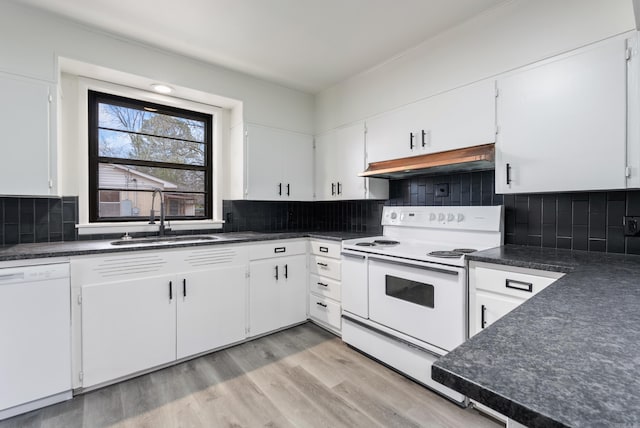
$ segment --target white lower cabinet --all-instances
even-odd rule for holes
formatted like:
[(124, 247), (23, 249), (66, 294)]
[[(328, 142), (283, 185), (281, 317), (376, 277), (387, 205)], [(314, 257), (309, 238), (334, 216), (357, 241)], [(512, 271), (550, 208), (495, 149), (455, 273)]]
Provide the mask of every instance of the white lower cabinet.
[(470, 261), (469, 266), (469, 335), (473, 336), (542, 290), (562, 276), (562, 273), (529, 269)]
[(311, 318), (336, 330), (341, 330), (341, 308), (340, 303), (329, 298), (319, 296), (312, 293), (309, 297), (309, 313)]
[(309, 258), (309, 317), (318, 324), (335, 333), (341, 333), (342, 265), (340, 258), (341, 243), (329, 241), (312, 240)]
[[(473, 336), (489, 326), (564, 275), (562, 273), (529, 269), (481, 262), (470, 261), (468, 269), (469, 287), (469, 335)], [(479, 410), (501, 420), (509, 426), (515, 427), (520, 425), (505, 416), (471, 399), (474, 406)]]
[(255, 245), (250, 248), (250, 254), (249, 273), (250, 277), (249, 288), (249, 336), (256, 336), (285, 327), (302, 322), (307, 319), (306, 301), (306, 240), (285, 242), (277, 241), (273, 243)]
[[(175, 279), (174, 275), (161, 275), (150, 277), (99, 283), (85, 286), (82, 290), (82, 342), (83, 386), (88, 387), (176, 360), (176, 310)], [(172, 285), (175, 289), (170, 293)]]
[(498, 295), (493, 293), (488, 293), (478, 290), (476, 293), (476, 305), (474, 329), (477, 331), (487, 327), (497, 320), (511, 311), (524, 302), (524, 300), (511, 297)]
[(179, 275), (177, 303), (177, 359), (197, 354), (243, 340), (246, 334), (246, 289), (244, 285), (246, 276), (246, 266), (241, 265), (216, 269), (210, 269)]
[(142, 251), (116, 255), (81, 257), (72, 260), (72, 291), (74, 329), (74, 372), (77, 376), (75, 387), (91, 388), (187, 357), (205, 352), (246, 339), (247, 277), (247, 247), (225, 245), (175, 250)]

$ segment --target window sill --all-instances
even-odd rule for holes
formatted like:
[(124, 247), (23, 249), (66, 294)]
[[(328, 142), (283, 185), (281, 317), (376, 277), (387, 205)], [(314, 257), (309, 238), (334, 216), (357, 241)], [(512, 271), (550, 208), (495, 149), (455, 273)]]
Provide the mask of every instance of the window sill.
[[(87, 235), (115, 233), (154, 232), (158, 231), (159, 225), (159, 220), (153, 226), (144, 221), (138, 222), (116, 223), (99, 223), (79, 224), (76, 226), (79, 235)], [(166, 226), (171, 228), (173, 231), (211, 229), (222, 229), (224, 221), (218, 220), (175, 220), (166, 222)]]

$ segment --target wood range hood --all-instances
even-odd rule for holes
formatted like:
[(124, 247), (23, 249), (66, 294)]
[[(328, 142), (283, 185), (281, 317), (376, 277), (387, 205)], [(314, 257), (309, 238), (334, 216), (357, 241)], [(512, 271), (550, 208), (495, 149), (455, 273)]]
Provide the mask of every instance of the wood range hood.
[(415, 175), (461, 172), (494, 169), (495, 165), (495, 144), (488, 144), (403, 158), (369, 163), (367, 170), (357, 175), (364, 177), (368, 177), (392, 179), (397, 179)]

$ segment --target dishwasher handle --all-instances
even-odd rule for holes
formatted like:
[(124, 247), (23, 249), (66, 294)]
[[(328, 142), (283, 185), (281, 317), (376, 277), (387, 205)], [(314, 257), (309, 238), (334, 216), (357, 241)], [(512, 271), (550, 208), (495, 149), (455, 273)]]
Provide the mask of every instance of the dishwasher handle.
[(55, 263), (51, 264), (13, 267), (0, 268), (0, 285), (42, 281), (65, 278), (69, 278), (69, 263)]

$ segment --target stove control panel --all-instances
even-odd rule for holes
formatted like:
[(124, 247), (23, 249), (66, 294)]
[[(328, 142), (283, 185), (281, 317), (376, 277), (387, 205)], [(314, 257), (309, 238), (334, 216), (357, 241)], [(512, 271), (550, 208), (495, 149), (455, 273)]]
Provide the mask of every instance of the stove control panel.
[(464, 207), (443, 206), (397, 207), (388, 206), (383, 208), (382, 225), (396, 226), (437, 228), (442, 229), (457, 229), (500, 230), (500, 226), (502, 219), (502, 206), (486, 206)]

